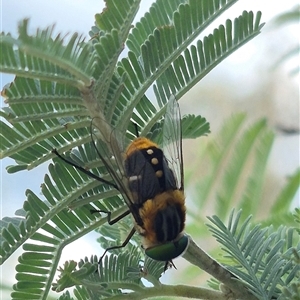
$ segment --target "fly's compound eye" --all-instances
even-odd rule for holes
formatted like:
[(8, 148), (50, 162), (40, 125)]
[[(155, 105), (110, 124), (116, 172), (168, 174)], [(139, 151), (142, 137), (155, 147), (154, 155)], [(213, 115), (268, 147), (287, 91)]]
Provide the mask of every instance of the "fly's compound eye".
[(154, 260), (161, 261), (170, 261), (184, 253), (188, 245), (189, 241), (188, 237), (184, 234), (179, 240), (174, 242), (170, 242), (156, 246), (149, 248), (145, 250), (146, 255)]

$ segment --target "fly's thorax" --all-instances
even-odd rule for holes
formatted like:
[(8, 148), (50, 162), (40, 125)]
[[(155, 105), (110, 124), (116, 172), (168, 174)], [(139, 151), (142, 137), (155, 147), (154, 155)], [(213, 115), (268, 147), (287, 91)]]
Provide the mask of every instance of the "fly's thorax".
[(181, 237), (184, 229), (186, 209), (185, 206), (185, 198), (182, 190), (170, 190), (157, 195), (152, 199), (147, 199), (139, 210), (139, 215), (143, 225), (137, 227), (137, 231), (143, 236), (143, 245), (144, 249), (150, 248), (162, 244), (175, 241)]
[(144, 137), (138, 137), (131, 142), (127, 148), (125, 153), (126, 155), (126, 157), (128, 157), (134, 152), (138, 150), (147, 149), (153, 147), (158, 148), (158, 145), (150, 140)]
[(176, 182), (174, 175), (168, 164), (163, 152), (156, 144), (145, 138), (137, 138), (129, 146), (126, 153), (125, 164), (125, 171), (128, 181), (128, 186), (132, 194), (132, 198), (134, 203), (141, 205), (149, 199), (153, 199), (157, 195), (169, 190), (173, 190), (177, 189)]

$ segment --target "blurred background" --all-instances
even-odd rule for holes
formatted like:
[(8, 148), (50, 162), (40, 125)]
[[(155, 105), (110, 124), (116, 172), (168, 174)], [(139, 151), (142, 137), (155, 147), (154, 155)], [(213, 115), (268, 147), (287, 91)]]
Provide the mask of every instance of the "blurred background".
[[(274, 19), (279, 15), (293, 9), (300, 3), (296, 0), (277, 1), (259, 0), (241, 0), (226, 12), (204, 32), (200, 39), (229, 18), (233, 20), (241, 14), (243, 10), (262, 11), (262, 20), (267, 24), (262, 28), (262, 33), (225, 60), (210, 73), (181, 99), (180, 103), (182, 114), (200, 114), (210, 122), (211, 132), (210, 136), (194, 140), (184, 141), (184, 168), (192, 173), (200, 169), (197, 160), (198, 150), (218, 132), (224, 121), (237, 112), (246, 112), (249, 123), (262, 117), (266, 118), (269, 127), (274, 130), (276, 135), (268, 166), (267, 192), (276, 196), (284, 185), (286, 177), (294, 172), (300, 164), (299, 160), (299, 134), (286, 134), (286, 130), (299, 130), (299, 53), (283, 61), (282, 57), (289, 51), (299, 45), (299, 22), (278, 25)], [(42, 28), (56, 23), (55, 32), (64, 34), (76, 31), (88, 37), (88, 31), (94, 23), (94, 15), (101, 12), (104, 6), (103, 1), (89, 0), (88, 5), (86, 1), (54, 0), (47, 2), (35, 0), (20, 1), (16, 0), (1, 1), (1, 31), (9, 32), (16, 38), (18, 21), (29, 17), (31, 33), (35, 31), (37, 27)], [(5, 216), (13, 216), (15, 211), (22, 206), (25, 199), (25, 190), (28, 188), (40, 195), (40, 185), (47, 170), (47, 164), (29, 172), (24, 171), (16, 174), (7, 174), (5, 169), (7, 165), (15, 163), (9, 159), (5, 159), (0, 162), (1, 166), (1, 219)], [(98, 234), (92, 233), (64, 250), (62, 260), (72, 259), (77, 260), (82, 257), (101, 253), (98, 244), (94, 241)], [(5, 274), (3, 281), (10, 284), (14, 282), (15, 266), (20, 252), (16, 252), (1, 268), (1, 275)], [(153, 1), (143, 1), (137, 20), (146, 12)], [(1, 74), (1, 88), (15, 78), (11, 75)], [(171, 271), (164, 275), (163, 281), (172, 281), (172, 277), (178, 274)], [(178, 259), (177, 267), (186, 264), (182, 259)], [(295, 200), (295, 206), (299, 206), (299, 193)], [(1, 97), (1, 107), (6, 106)]]

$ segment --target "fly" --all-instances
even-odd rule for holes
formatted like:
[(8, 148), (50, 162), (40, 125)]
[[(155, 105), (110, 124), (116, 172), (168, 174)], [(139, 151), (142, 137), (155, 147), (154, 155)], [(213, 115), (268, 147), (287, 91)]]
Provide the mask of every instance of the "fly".
[[(142, 246), (147, 256), (155, 260), (166, 262), (165, 271), (173, 259), (184, 253), (188, 243), (188, 238), (184, 233), (186, 212), (183, 179), (182, 140), (181, 119), (179, 105), (173, 95), (168, 102), (162, 132), (162, 150), (156, 143), (145, 137), (137, 137), (130, 143), (124, 152), (121, 144), (122, 136), (118, 137), (116, 131), (112, 130), (110, 134), (102, 134), (106, 139), (95, 142), (93, 136), (96, 132), (91, 132), (92, 140), (98, 155), (114, 182), (108, 181), (67, 160), (54, 149), (53, 152), (67, 163), (72, 165), (81, 171), (95, 179), (118, 190), (122, 195), (128, 207), (128, 211), (124, 213), (115, 220), (111, 220), (111, 212), (101, 211), (108, 214), (108, 223), (113, 224), (130, 213), (134, 220), (134, 226), (128, 236), (122, 244), (106, 249), (100, 260), (101, 261), (107, 251), (124, 247), (136, 231), (142, 236)], [(97, 129), (101, 135), (101, 130)]]

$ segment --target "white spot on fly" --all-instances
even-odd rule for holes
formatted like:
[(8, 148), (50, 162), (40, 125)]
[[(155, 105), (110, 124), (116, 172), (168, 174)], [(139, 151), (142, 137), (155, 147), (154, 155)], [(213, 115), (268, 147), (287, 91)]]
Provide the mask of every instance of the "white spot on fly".
[(157, 158), (153, 158), (152, 157), (151, 162), (153, 165), (157, 165), (158, 163), (158, 159)]
[(141, 176), (140, 175), (138, 176), (134, 175), (136, 176), (130, 176), (129, 179), (130, 182), (139, 180), (140, 178), (141, 180)]
[(161, 170), (157, 170), (159, 171), (155, 171), (157, 172), (155, 173), (158, 178), (161, 178), (163, 175), (163, 171)]
[(148, 149), (147, 152), (148, 155), (152, 155), (153, 154), (153, 150), (152, 149)]

